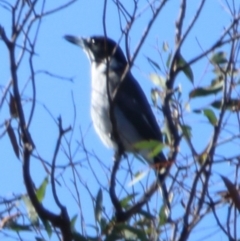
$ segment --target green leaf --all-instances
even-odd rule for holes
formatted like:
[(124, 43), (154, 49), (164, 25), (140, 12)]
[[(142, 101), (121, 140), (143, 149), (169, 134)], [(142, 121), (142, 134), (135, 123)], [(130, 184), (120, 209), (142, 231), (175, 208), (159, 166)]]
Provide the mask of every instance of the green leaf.
[(214, 112), (210, 109), (204, 109), (203, 111), (204, 115), (208, 118), (209, 122), (214, 126), (217, 125), (218, 121), (216, 117)]
[(102, 214), (102, 205), (103, 197), (101, 188), (100, 188), (97, 194), (96, 200), (95, 213), (95, 217), (98, 222), (100, 222)]
[(48, 220), (44, 219), (41, 218), (41, 220), (44, 226), (45, 230), (46, 230), (49, 237), (50, 238), (52, 234), (52, 228)]
[(28, 216), (30, 220), (33, 224), (37, 224), (38, 222), (38, 215), (30, 200), (28, 196), (24, 195), (26, 196), (22, 196), (22, 199), (26, 207), (28, 214)]
[(31, 231), (31, 229), (30, 225), (25, 225), (19, 224), (16, 222), (13, 221), (9, 223), (8, 226), (9, 229), (19, 232), (22, 231)]
[(146, 57), (149, 63), (151, 64), (159, 70), (161, 70), (161, 69), (158, 63), (151, 59), (152, 58)]
[(238, 99), (229, 99), (225, 104), (226, 108), (230, 110), (235, 112), (240, 110), (240, 100)]
[(146, 174), (150, 171), (140, 171), (142, 172), (137, 172), (137, 174), (135, 174), (133, 179), (129, 182), (128, 186), (132, 186), (136, 183), (137, 183), (141, 180), (142, 180), (145, 175), (146, 177)]
[(200, 87), (198, 88), (197, 88), (193, 90), (189, 93), (189, 97), (191, 98), (200, 97), (209, 96), (207, 95), (215, 94), (222, 90), (222, 87), (217, 89), (208, 88), (204, 88)]
[(200, 165), (201, 167), (206, 161), (209, 153), (206, 151), (205, 151), (203, 152), (199, 155), (196, 157), (197, 161)]
[(121, 223), (119, 223), (115, 225), (111, 233), (106, 237), (105, 241), (110, 241), (121, 240), (130, 241), (139, 240), (143, 241), (148, 240), (145, 233), (143, 229), (141, 229), (133, 228), (132, 226)]
[(155, 107), (157, 106), (157, 102), (159, 95), (158, 90), (156, 89), (152, 89), (151, 92), (151, 98), (153, 103)]
[(157, 140), (143, 140), (145, 141), (141, 141), (134, 144), (134, 148), (138, 149), (136, 150), (152, 149), (156, 147), (160, 142)]
[(41, 237), (35, 237), (36, 241), (47, 241)]
[(108, 226), (108, 222), (105, 218), (101, 218), (101, 219), (99, 223), (101, 230), (105, 230), (107, 227)]
[(143, 215), (146, 219), (150, 219), (151, 220), (155, 219), (155, 216), (150, 213), (146, 211), (141, 209), (139, 212), (139, 214)]
[[(226, 109), (231, 111), (236, 112), (240, 111), (240, 100), (238, 99), (230, 99), (226, 102), (225, 103), (225, 107)], [(213, 102), (212, 101), (211, 106), (212, 106), (217, 109), (220, 109), (222, 107), (223, 101), (221, 100), (217, 100)]]
[(166, 80), (163, 76), (159, 76), (159, 75), (153, 73), (152, 75), (151, 73), (149, 77), (152, 82), (156, 85), (162, 88), (162, 89), (166, 89)]
[[(139, 229), (131, 226), (130, 225), (122, 224), (117, 224), (119, 225), (115, 225), (114, 229), (112, 233), (113, 233), (115, 237), (118, 237), (120, 233), (121, 237), (121, 240), (136, 240), (147, 241), (149, 240), (146, 235), (145, 231), (143, 229)], [(116, 239), (109, 238), (107, 239), (108, 241), (113, 240), (118, 240)]]
[(220, 109), (222, 106), (222, 102), (223, 104), (222, 100), (217, 100), (213, 102), (212, 101), (211, 106), (217, 109)]
[(172, 136), (169, 128), (167, 127), (169, 126), (165, 126), (163, 130), (162, 131), (162, 132), (164, 143), (168, 144), (166, 145), (171, 145), (171, 144), (173, 140), (172, 141)]
[(192, 132), (192, 130), (191, 126), (187, 125), (181, 125), (181, 129), (184, 136), (189, 140), (191, 139), (192, 135), (191, 130)]
[(221, 91), (223, 90), (223, 81), (219, 81), (217, 82), (214, 80), (210, 86), (204, 87), (200, 87), (193, 90), (189, 93), (189, 97), (191, 98), (207, 96), (209, 95), (216, 94)]
[(72, 230), (75, 230), (75, 224), (78, 216), (76, 213), (76, 216), (75, 214), (71, 220), (71, 226)]
[(156, 156), (162, 151), (165, 146), (164, 144), (159, 142), (151, 151), (151, 153), (150, 151), (148, 155), (151, 159), (152, 158)]
[(165, 205), (162, 205), (161, 209), (160, 207), (159, 218), (159, 225), (161, 226), (166, 224), (168, 219), (168, 215), (167, 214)]
[(214, 112), (210, 109), (197, 109), (192, 111), (198, 114), (199, 113), (203, 113), (208, 119), (210, 123), (214, 126), (218, 123), (218, 121), (216, 117)]
[(229, 194), (229, 195), (235, 206), (238, 210), (240, 213), (240, 193), (239, 191), (233, 183), (227, 178), (223, 176), (221, 176), (221, 177), (224, 182), (224, 183), (228, 190)]
[(38, 201), (41, 203), (45, 196), (47, 184), (48, 184), (48, 177), (45, 177), (43, 181), (39, 188), (37, 189), (36, 194)]
[(129, 205), (129, 201), (131, 201), (137, 194), (138, 193), (134, 193), (130, 195), (129, 195), (124, 198), (120, 200), (120, 203), (123, 208), (127, 208), (131, 205)]
[(170, 52), (167, 59), (166, 64), (167, 68), (169, 68), (171, 63), (172, 57), (172, 53)]
[(182, 68), (184, 65), (184, 68), (182, 70), (183, 72), (189, 80), (193, 83), (194, 79), (194, 76), (192, 70), (190, 66), (185, 60), (181, 54), (179, 54), (179, 57), (177, 59), (177, 68)]
[(124, 240), (122, 239), (122, 235), (119, 231), (118, 233), (118, 230), (113, 229), (113, 231), (108, 235), (107, 236), (105, 240), (103, 241), (109, 241), (120, 240)]
[(86, 238), (79, 233), (77, 232), (73, 232), (73, 240), (76, 241), (88, 241), (90, 240)]
[(126, 239), (137, 240), (146, 241), (144, 240), (148, 241), (149, 240), (146, 236), (146, 234), (144, 230), (143, 229), (139, 229), (131, 226), (125, 225), (125, 228), (123, 229), (124, 235)]
[(140, 151), (143, 150), (149, 150), (149, 154), (147, 155), (151, 158), (154, 157), (160, 153), (165, 146), (164, 144), (157, 140), (148, 140), (146, 141), (141, 141), (137, 143), (134, 144), (134, 148), (135, 148)]
[(212, 55), (211, 60), (212, 63), (218, 65), (224, 64), (228, 62), (226, 58), (226, 53), (222, 51), (220, 51)]
[(169, 50), (169, 44), (168, 43), (164, 41), (162, 47), (163, 51), (166, 52)]

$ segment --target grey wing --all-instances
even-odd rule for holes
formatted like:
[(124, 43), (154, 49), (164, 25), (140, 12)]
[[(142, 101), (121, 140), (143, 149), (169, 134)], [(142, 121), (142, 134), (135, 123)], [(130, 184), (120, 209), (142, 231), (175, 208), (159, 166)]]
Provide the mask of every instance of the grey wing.
[[(151, 108), (145, 95), (143, 91), (138, 83), (130, 73), (123, 82), (116, 96), (116, 103), (121, 111), (132, 125), (136, 130), (142, 138), (144, 140), (148, 140), (153, 139), (158, 140), (162, 143), (162, 134), (156, 120)], [(163, 192), (164, 201), (169, 209), (170, 211), (170, 204), (168, 198), (168, 192), (164, 181), (168, 173), (168, 167), (160, 166), (158, 172), (157, 170), (158, 180)], [(154, 159), (154, 163), (162, 163), (168, 161), (164, 155), (161, 151)]]
[(154, 115), (146, 97), (143, 91), (138, 83), (131, 74), (128, 74), (126, 78), (121, 85), (116, 96), (116, 103), (126, 117), (132, 124), (137, 130), (144, 140), (148, 140), (153, 139), (157, 140), (162, 141), (162, 136), (161, 132)]

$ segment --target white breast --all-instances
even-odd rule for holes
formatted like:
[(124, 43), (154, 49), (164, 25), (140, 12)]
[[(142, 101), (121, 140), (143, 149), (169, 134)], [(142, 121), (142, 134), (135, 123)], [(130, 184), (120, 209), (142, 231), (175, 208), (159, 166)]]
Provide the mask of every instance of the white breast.
[(92, 84), (91, 103), (91, 115), (94, 127), (97, 133), (105, 145), (110, 148), (116, 148), (116, 146), (110, 137), (111, 133), (111, 124), (109, 116), (109, 104), (106, 85), (106, 80), (104, 72), (105, 72), (106, 66), (104, 63), (97, 66), (99, 68), (96, 68), (96, 63), (92, 63), (91, 69), (92, 81), (91, 86)]
[[(107, 93), (105, 71), (107, 66), (103, 63), (97, 66), (93, 61), (91, 68), (92, 80), (91, 111), (91, 115), (94, 127), (97, 133), (103, 142), (107, 147), (116, 149), (117, 145), (111, 140), (112, 127), (109, 115), (109, 102)], [(114, 113), (117, 126), (117, 130), (122, 143), (126, 151), (134, 152), (133, 144), (134, 144), (142, 140), (139, 134), (134, 125), (126, 119), (126, 117), (116, 105), (114, 108)], [(140, 153), (147, 159), (146, 150)], [(111, 77), (117, 78), (117, 76), (112, 73)]]

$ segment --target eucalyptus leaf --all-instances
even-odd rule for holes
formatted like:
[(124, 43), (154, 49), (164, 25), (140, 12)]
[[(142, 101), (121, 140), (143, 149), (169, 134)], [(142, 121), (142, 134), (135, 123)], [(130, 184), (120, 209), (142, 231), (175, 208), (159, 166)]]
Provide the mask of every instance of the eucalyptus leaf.
[(97, 194), (96, 200), (95, 213), (95, 217), (98, 222), (100, 222), (102, 215), (102, 206), (103, 196), (101, 188), (100, 188)]
[(182, 68), (183, 73), (184, 73), (189, 80), (193, 83), (194, 81), (194, 76), (192, 70), (190, 66), (186, 61), (180, 53), (179, 56), (177, 59), (177, 68)]
[(48, 184), (48, 177), (44, 178), (44, 179), (39, 188), (37, 189), (36, 194), (38, 201), (41, 203), (45, 196), (46, 190), (46, 188)]

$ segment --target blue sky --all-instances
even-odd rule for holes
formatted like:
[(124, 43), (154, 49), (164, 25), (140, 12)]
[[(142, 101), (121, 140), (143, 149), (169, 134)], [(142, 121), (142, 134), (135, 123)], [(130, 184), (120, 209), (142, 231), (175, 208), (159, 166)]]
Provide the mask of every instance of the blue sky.
[[(84, 0), (77, 2), (65, 10), (43, 19), (37, 43), (35, 60), (34, 61), (35, 69), (40, 72), (36, 76), (37, 98), (37, 104), (30, 130), (38, 152), (44, 160), (51, 160), (57, 139), (58, 131), (55, 121), (61, 115), (64, 127), (73, 126), (74, 109), (73, 100), (76, 106), (76, 119), (74, 135), (72, 139), (73, 153), (82, 135), (87, 150), (94, 152), (110, 169), (112, 160), (113, 151), (106, 148), (101, 142), (94, 131), (91, 123), (89, 107), (90, 103), (90, 73), (89, 62), (81, 49), (68, 43), (62, 38), (66, 34), (84, 36), (103, 35), (102, 18), (103, 1)], [(146, 59), (146, 55), (156, 61), (162, 61), (156, 49), (157, 44), (160, 50), (164, 41), (169, 43), (170, 49), (174, 49), (175, 22), (179, 11), (179, 5), (177, 1), (169, 1), (157, 20), (136, 59), (132, 72), (139, 81), (150, 101), (150, 89), (155, 86), (151, 83), (149, 76), (154, 71)], [(202, 52), (201, 48), (205, 49), (209, 48), (223, 32), (224, 28), (230, 24), (230, 16), (217, 0), (207, 1), (200, 17), (184, 45), (182, 51), (184, 58), (188, 60)], [(13, 194), (25, 193), (21, 170), (21, 162), (16, 159), (10, 145), (9, 139), (5, 136), (1, 141), (1, 149), (4, 155), (0, 172), (0, 183), (6, 183), (1, 188), (1, 195), (9, 197)], [(193, 142), (197, 147), (197, 151), (201, 152), (210, 139), (212, 130), (205, 118), (186, 112), (186, 120), (188, 124), (193, 126)], [(139, 1), (141, 16), (136, 21), (130, 34), (130, 51), (133, 53), (146, 27), (150, 14), (149, 10), (143, 11), (146, 5), (146, 1)], [(194, 74), (194, 86), (208, 85), (213, 77), (207, 59), (204, 59), (192, 67)], [(83, 180), (91, 189), (93, 196), (98, 192), (98, 186), (92, 176), (83, 154), (79, 150), (72, 160), (80, 162), (79, 169)], [(109, 2), (107, 12), (107, 35), (117, 41), (121, 35), (116, 8), (113, 3)], [(92, 204), (87, 192), (79, 185), (83, 207), (83, 214), (88, 225), (93, 219)], [(79, 212), (76, 208), (73, 198), (64, 186), (58, 188), (60, 198), (67, 207), (71, 216)], [(23, 61), (18, 72), (20, 89), (26, 84), (30, 74), (27, 55)], [(176, 84), (182, 86), (183, 103), (188, 102), (188, 93), (194, 87), (182, 73), (177, 79)], [(35, 184), (39, 185), (45, 176), (42, 166), (36, 159), (32, 159), (32, 174)], [(1, 76), (0, 83), (1, 90), (6, 86), (10, 79), (8, 61), (0, 61)], [(184, 30), (191, 21), (200, 1), (193, 1), (188, 7), (184, 24)], [(1, 24), (9, 37), (10, 31), (10, 14), (0, 7)], [(23, 105), (27, 117), (29, 113), (31, 92), (29, 83), (23, 94)], [(103, 184), (107, 185), (107, 179), (97, 160), (92, 157), (91, 162)], [(6, 102), (0, 112), (0, 124), (9, 117), (8, 106)], [(208, 98), (200, 101), (191, 101), (191, 109), (200, 108), (210, 102)], [(50, 187), (48, 194), (44, 203), (53, 210), (57, 211), (51, 197)], [(68, 163), (63, 150), (59, 155), (58, 164), (62, 165)], [(8, 58), (5, 46), (0, 41), (0, 52), (3, 60)], [(72, 175), (70, 170), (63, 172), (65, 180), (71, 185)], [(65, 77), (67, 79), (54, 78), (42, 73), (43, 69), (59, 76)], [(121, 2), (126, 5), (130, 12), (133, 6), (131, 1), (126, 0)], [(137, 161), (133, 165), (135, 169), (148, 168)], [(189, 153), (183, 141), (181, 148), (181, 154)], [(163, 125), (162, 116), (154, 110), (160, 125)], [(47, 1), (46, 10), (54, 7), (53, 2)], [(109, 199), (106, 192), (103, 199), (108, 203)], [(218, 173), (226, 173), (226, 169), (218, 169)], [(163, 53), (162, 58), (166, 61), (168, 54)], [(183, 156), (179, 155), (179, 162), (183, 161)], [(189, 240), (200, 240), (194, 236)], [(235, 120), (233, 116), (232, 123), (234, 128)], [(108, 214), (112, 211), (108, 205)], [(119, 44), (124, 48), (124, 41)], [(216, 234), (217, 238), (226, 239)], [(70, 132), (65, 136), (69, 138)], [(70, 77), (74, 81), (69, 81)], [(16, 123), (12, 123), (15, 128)]]

